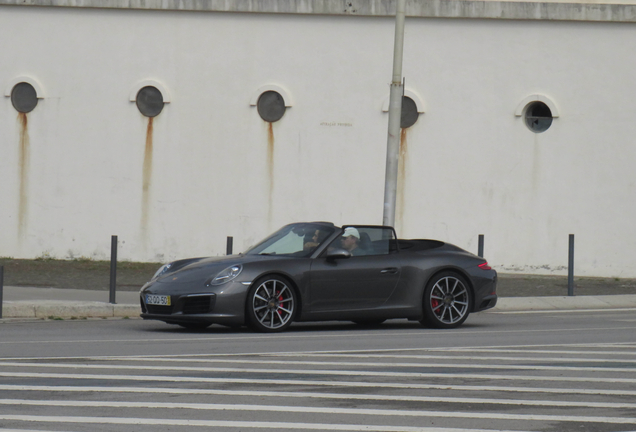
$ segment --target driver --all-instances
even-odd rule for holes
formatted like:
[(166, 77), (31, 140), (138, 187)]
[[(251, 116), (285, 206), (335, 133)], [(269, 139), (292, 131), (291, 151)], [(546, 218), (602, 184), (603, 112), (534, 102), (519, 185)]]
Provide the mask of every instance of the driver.
[(313, 234), (309, 239), (304, 245), (305, 250), (317, 247), (320, 244), (321, 240), (321, 231), (316, 229)]
[(361, 251), (359, 248), (360, 244), (360, 235), (357, 229), (352, 227), (347, 227), (342, 236), (342, 248), (348, 251), (353, 255), (359, 255)]

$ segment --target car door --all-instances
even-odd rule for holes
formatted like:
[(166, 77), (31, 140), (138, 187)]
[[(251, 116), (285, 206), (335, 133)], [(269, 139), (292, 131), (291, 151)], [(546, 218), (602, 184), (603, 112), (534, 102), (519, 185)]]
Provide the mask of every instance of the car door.
[[(327, 253), (320, 257), (313, 260), (310, 273), (309, 308), (312, 314), (316, 313), (340, 311), (355, 311), (378, 308), (384, 304), (394, 291), (400, 278), (401, 268), (399, 253), (395, 249), (395, 235), (392, 228), (382, 227), (356, 226), (357, 230), (362, 238), (368, 237), (368, 244), (361, 245), (361, 252), (355, 253), (349, 258), (335, 259), (326, 258)], [(333, 250), (339, 246), (340, 239), (336, 239), (327, 251)]]

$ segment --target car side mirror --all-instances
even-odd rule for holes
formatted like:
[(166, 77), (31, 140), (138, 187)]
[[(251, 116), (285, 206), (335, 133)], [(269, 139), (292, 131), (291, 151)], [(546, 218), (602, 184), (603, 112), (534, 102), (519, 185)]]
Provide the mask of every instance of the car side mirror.
[(347, 259), (352, 257), (351, 253), (345, 249), (341, 248), (334, 248), (334, 249), (328, 252), (326, 256), (326, 257), (328, 261), (334, 261), (340, 259)]

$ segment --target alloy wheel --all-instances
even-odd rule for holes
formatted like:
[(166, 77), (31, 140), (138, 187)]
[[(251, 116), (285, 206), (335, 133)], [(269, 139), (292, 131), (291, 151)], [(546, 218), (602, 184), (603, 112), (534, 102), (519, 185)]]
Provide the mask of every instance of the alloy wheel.
[(447, 276), (439, 279), (433, 286), (430, 292), (430, 298), (429, 298), (431, 310), (437, 319), (442, 323), (449, 325), (454, 325), (462, 320), (467, 315), (469, 306), (469, 296), (468, 291), (464, 283), (456, 277), (452, 276)]
[(295, 306), (295, 297), (292, 288), (283, 281), (275, 278), (271, 278), (260, 282), (256, 287), (251, 298), (252, 320), (260, 330), (267, 331), (274, 331), (281, 330), (291, 324)]

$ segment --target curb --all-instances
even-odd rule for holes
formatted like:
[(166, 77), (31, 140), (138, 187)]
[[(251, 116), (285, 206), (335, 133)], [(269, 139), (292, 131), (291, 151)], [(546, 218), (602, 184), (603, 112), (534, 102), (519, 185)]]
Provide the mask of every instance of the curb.
[(46, 318), (50, 317), (69, 318), (73, 317), (82, 318), (112, 318), (135, 317), (140, 314), (140, 306), (132, 304), (114, 304), (99, 302), (74, 302), (52, 301), (41, 302), (37, 303), (24, 301), (17, 301), (15, 302), (5, 302), (3, 306), (2, 315), (2, 319), (7, 318)]
[[(3, 304), (1, 323), (4, 319), (40, 319), (52, 317), (61, 318), (111, 318), (138, 317), (141, 312), (139, 304), (113, 304), (95, 301), (66, 301), (48, 300), (46, 301), (8, 301)], [(536, 297), (500, 297), (496, 306), (484, 312), (539, 312), (562, 311), (583, 311), (609, 309), (636, 309), (636, 295), (630, 294), (626, 295), (582, 296)]]
[(585, 310), (608, 309), (621, 309), (636, 308), (636, 295), (628, 294), (626, 295), (586, 296), (530, 297), (509, 297), (499, 298), (496, 306), (489, 311), (498, 312), (543, 311), (566, 310)]

